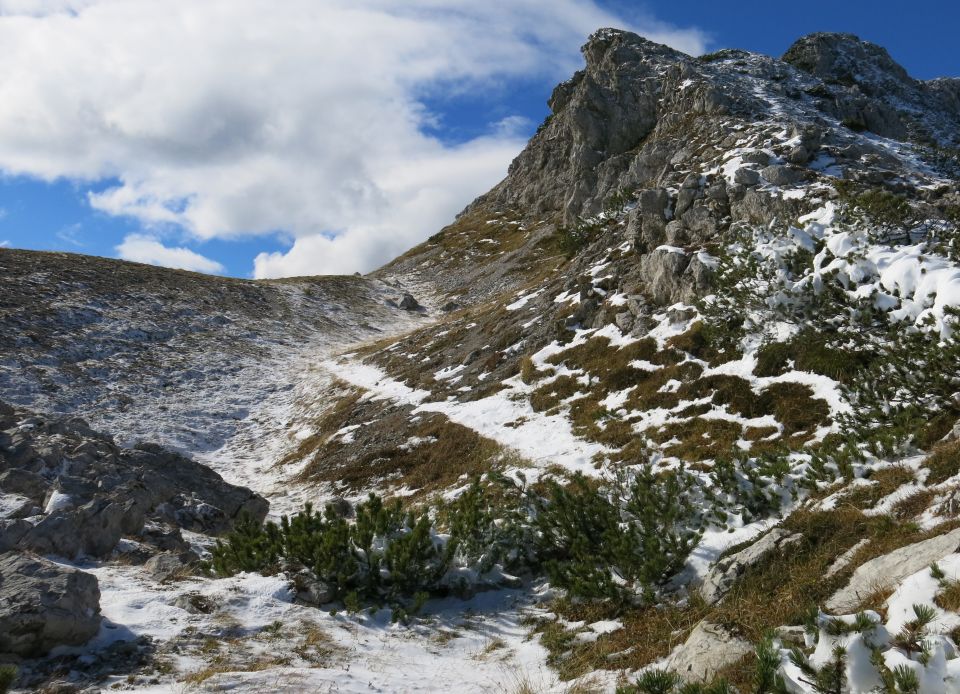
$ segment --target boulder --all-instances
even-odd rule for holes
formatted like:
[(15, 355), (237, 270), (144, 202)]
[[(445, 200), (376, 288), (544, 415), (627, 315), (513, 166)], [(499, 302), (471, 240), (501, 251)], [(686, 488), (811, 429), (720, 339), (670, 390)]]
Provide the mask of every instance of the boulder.
[(144, 569), (156, 580), (162, 583), (189, 573), (190, 569), (199, 561), (199, 557), (193, 550), (179, 553), (171, 553), (167, 552), (156, 555), (145, 562)]
[(773, 185), (780, 186), (792, 185), (803, 179), (803, 171), (789, 166), (775, 165), (764, 167), (760, 172), (762, 177), (768, 182)]
[(74, 559), (82, 555), (99, 558), (108, 558), (122, 535), (124, 509), (122, 504), (103, 498), (93, 500), (77, 509), (62, 510), (48, 515), (24, 534), (18, 543), (18, 547), (41, 554), (52, 554), (70, 559)]
[(779, 550), (801, 539), (801, 535), (789, 532), (781, 528), (774, 528), (748, 547), (736, 553), (720, 559), (713, 567), (700, 588), (700, 594), (708, 604), (713, 604), (719, 601), (730, 589), (738, 578), (751, 566), (755, 564), (772, 551)]
[(732, 635), (722, 627), (704, 620), (697, 624), (684, 644), (672, 652), (664, 662), (665, 669), (675, 671), (685, 682), (706, 682), (712, 680), (716, 673), (724, 667), (736, 662), (753, 651), (753, 646), (748, 642)]
[(669, 305), (681, 300), (684, 294), (684, 286), (681, 280), (683, 274), (690, 262), (690, 256), (684, 252), (673, 249), (658, 249), (642, 257), (640, 267), (640, 276), (647, 288), (650, 295), (654, 302), (660, 305)]
[(99, 601), (100, 593), (96, 577), (78, 570), (64, 567), (44, 559), (17, 552), (8, 552), (0, 556), (0, 656), (38, 657), (47, 653), (56, 646), (79, 646), (97, 634), (101, 621)]
[(758, 172), (748, 168), (739, 168), (734, 175), (734, 183), (746, 186), (752, 186), (759, 183), (760, 175)]
[(0, 553), (6, 552), (16, 547), (19, 542), (22, 538), (33, 526), (30, 522), (20, 519), (0, 519)]
[(897, 549), (885, 555), (869, 560), (856, 569), (847, 585), (832, 595), (824, 605), (827, 610), (836, 613), (856, 608), (863, 599), (880, 587), (892, 587), (911, 575), (920, 571), (960, 550), (960, 527), (947, 533)]
[(770, 156), (767, 152), (760, 150), (755, 150), (742, 155), (741, 159), (744, 163), (755, 164), (762, 166), (768, 165), (770, 161)]
[(319, 580), (313, 572), (305, 568), (293, 575), (293, 586), (296, 592), (295, 595), (296, 601), (307, 605), (318, 606), (331, 602), (336, 597), (334, 593), (327, 584)]
[(400, 300), (398, 305), (400, 309), (408, 311), (418, 311), (424, 309), (415, 298), (409, 293), (405, 293)]

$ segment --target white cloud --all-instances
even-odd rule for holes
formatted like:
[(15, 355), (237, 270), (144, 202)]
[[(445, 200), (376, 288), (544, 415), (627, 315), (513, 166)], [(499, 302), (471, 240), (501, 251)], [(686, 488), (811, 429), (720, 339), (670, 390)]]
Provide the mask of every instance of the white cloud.
[(0, 220), (4, 219), (8, 214), (8, 211), (4, 208), (0, 207)]
[(4, 241), (0, 241), (0, 248), (6, 248), (11, 246), (11, 242), (8, 240), (2, 240)]
[(115, 248), (119, 258), (126, 260), (171, 268), (196, 271), (210, 274), (222, 273), (226, 269), (219, 263), (184, 247), (167, 247), (155, 238), (147, 235), (139, 234), (130, 234), (125, 237), (122, 243)]
[[(287, 254), (261, 254), (256, 261), (256, 276), (368, 270), (436, 231), (464, 205), (503, 176), (509, 161), (523, 145), (523, 123), (513, 116), (491, 125), (490, 134), (459, 146), (448, 146), (423, 131), (436, 118), (422, 106), (426, 95), (494, 88), (514, 78), (556, 80), (567, 77), (580, 63), (577, 47), (598, 26), (624, 24), (589, 0), (505, 0), (467, 3), (449, 0), (209, 0), (0, 0), (0, 170), (45, 178), (116, 179), (120, 184), (89, 197), (92, 206), (109, 214), (134, 216), (145, 225), (177, 225), (197, 240), (283, 232), (295, 242)], [(641, 18), (630, 28), (694, 54), (704, 49), (703, 35)]]

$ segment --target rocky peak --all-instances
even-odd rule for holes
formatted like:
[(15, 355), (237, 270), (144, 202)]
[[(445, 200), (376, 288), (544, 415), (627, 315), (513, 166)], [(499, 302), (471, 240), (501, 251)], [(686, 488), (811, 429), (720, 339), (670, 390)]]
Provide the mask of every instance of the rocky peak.
[[(525, 149), (512, 163), (507, 179), (467, 209), (487, 205), (496, 210), (512, 208), (569, 225), (603, 211), (618, 191), (647, 187), (677, 187), (687, 174), (715, 169), (715, 146), (729, 138), (742, 140), (746, 133), (776, 122), (790, 131), (817, 131), (817, 144), (827, 146), (824, 156), (869, 151), (881, 159), (888, 156), (871, 137), (875, 135), (929, 150), (956, 146), (960, 111), (960, 91), (955, 80), (916, 81), (881, 47), (849, 34), (817, 33), (799, 39), (781, 59), (731, 49), (695, 58), (627, 31), (605, 28), (594, 33), (582, 48), (586, 66), (556, 88), (549, 102), (552, 112)], [(797, 154), (798, 164), (807, 164), (818, 152), (810, 151), (808, 160)], [(690, 149), (694, 140), (704, 144), (696, 153)]]
[(801, 37), (783, 55), (782, 60), (801, 70), (827, 82), (852, 86), (856, 83), (865, 93), (876, 94), (891, 81), (908, 84), (914, 81), (903, 67), (896, 63), (883, 47), (861, 39), (853, 34), (820, 32)]

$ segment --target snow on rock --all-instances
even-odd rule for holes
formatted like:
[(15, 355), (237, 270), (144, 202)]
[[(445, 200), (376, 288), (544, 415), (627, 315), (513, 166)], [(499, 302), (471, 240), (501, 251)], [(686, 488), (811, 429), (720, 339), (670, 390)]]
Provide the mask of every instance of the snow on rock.
[(854, 607), (864, 598), (876, 589), (878, 576), (886, 586), (892, 586), (909, 576), (928, 567), (960, 549), (960, 529), (955, 529), (945, 534), (903, 547), (864, 563), (856, 569), (847, 585), (835, 593), (826, 601), (825, 606), (829, 611), (839, 611)]

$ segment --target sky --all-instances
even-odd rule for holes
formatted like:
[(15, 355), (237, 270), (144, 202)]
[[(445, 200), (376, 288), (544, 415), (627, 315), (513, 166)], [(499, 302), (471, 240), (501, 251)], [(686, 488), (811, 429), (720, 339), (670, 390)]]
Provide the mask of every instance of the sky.
[(942, 2), (875, 2), (806, 0), (802, 3), (596, 0), (35, 0), (0, 0), (0, 246), (93, 254), (217, 274), (258, 278), (371, 271), (437, 231), (471, 200), (497, 183), (548, 111), (546, 101), (555, 84), (583, 65), (578, 49), (595, 28), (617, 25), (694, 55), (730, 46), (780, 56), (798, 36), (815, 31), (847, 31), (884, 46), (914, 77), (960, 76), (960, 52), (954, 50), (960, 3)]

